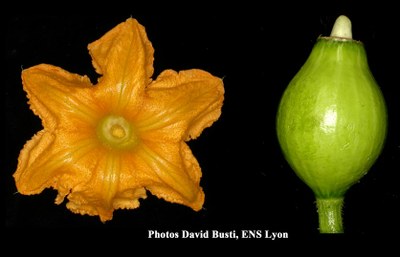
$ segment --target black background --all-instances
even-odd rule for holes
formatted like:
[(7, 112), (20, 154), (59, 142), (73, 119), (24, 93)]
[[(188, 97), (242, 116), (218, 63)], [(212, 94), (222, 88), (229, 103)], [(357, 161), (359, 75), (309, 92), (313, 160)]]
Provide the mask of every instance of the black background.
[[(389, 116), (389, 131), (383, 152), (368, 174), (346, 193), (344, 212), (345, 237), (374, 237), (396, 233), (399, 228), (400, 206), (399, 179), (400, 163), (398, 71), (398, 42), (391, 36), (399, 32), (394, 17), (388, 14), (391, 8), (383, 6), (361, 9), (355, 5), (342, 5), (310, 8), (292, 7), (276, 8), (266, 5), (232, 9), (181, 7), (156, 12), (152, 9), (128, 8), (125, 15), (9, 15), (6, 20), (6, 52), (5, 109), (5, 154), (1, 159), (1, 182), (6, 201), (5, 226), (9, 228), (96, 228), (98, 232), (108, 228), (129, 228), (130, 237), (147, 240), (147, 230), (169, 231), (218, 229), (222, 231), (253, 229), (288, 232), (291, 239), (318, 238), (318, 220), (314, 197), (310, 189), (298, 179), (281, 154), (275, 131), (275, 118), (279, 101), (287, 85), (305, 61), (319, 35), (328, 35), (337, 15), (346, 14), (353, 21), (353, 37), (364, 42), (371, 70), (380, 86), (386, 100)], [(73, 214), (63, 205), (54, 205), (55, 191), (49, 188), (39, 195), (27, 196), (17, 194), (12, 175), (16, 169), (19, 152), (26, 141), (42, 128), (40, 120), (29, 108), (20, 78), (21, 69), (44, 63), (53, 64), (73, 73), (86, 74), (95, 82), (97, 78), (86, 46), (130, 16), (137, 19), (145, 28), (155, 50), (154, 79), (164, 69), (183, 70), (193, 68), (200, 68), (224, 79), (226, 94), (221, 118), (196, 140), (188, 143), (203, 169), (201, 184), (206, 194), (204, 209), (196, 213), (187, 207), (167, 202), (150, 195), (136, 210), (116, 210), (112, 221), (102, 224), (97, 216), (92, 217)]]

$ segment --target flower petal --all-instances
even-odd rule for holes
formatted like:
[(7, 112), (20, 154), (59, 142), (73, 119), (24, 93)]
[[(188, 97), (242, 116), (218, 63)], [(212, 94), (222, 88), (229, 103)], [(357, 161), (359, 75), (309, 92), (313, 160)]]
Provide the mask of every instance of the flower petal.
[[(66, 206), (74, 213), (85, 214), (93, 216), (98, 215), (101, 221), (105, 222), (112, 219), (113, 215), (113, 211), (116, 209), (133, 209), (138, 208), (140, 204), (139, 199), (146, 199), (146, 190), (142, 187), (140, 188), (134, 188), (119, 192), (112, 201), (105, 201), (101, 192), (89, 190), (90, 191), (82, 191), (72, 192), (68, 197), (69, 201)], [(112, 203), (110, 205), (104, 203)]]
[(68, 197), (69, 201), (67, 207), (74, 212), (82, 214), (99, 215), (102, 222), (113, 219), (113, 210), (121, 208), (133, 209), (139, 207), (139, 198), (146, 198), (146, 192), (143, 186), (139, 170), (135, 166), (135, 156), (128, 153), (116, 153), (103, 148), (103, 153), (99, 154), (100, 158), (95, 167), (92, 168), (92, 175), (90, 180), (75, 187)]
[(178, 72), (167, 70), (160, 74), (156, 81), (150, 84), (148, 88), (147, 93), (142, 110), (135, 118), (138, 125), (137, 129), (143, 133), (147, 139), (155, 138), (158, 139), (161, 135), (168, 137), (173, 140), (188, 140), (193, 139), (199, 136), (204, 128), (211, 126), (212, 123), (219, 118), (224, 97), (224, 90), (222, 80), (204, 71), (195, 69), (191, 70)]
[(167, 142), (158, 142), (156, 143), (149, 141), (140, 144), (141, 150), (136, 152), (148, 166), (147, 171), (153, 181), (145, 186), (151, 193), (168, 201), (185, 205), (190, 207), (195, 210), (201, 210), (204, 200), (204, 193), (199, 185), (201, 174), (201, 169), (191, 152), (188, 146), (183, 142), (179, 144)]
[(47, 185), (34, 186), (34, 189), (31, 189), (27, 184), (31, 180), (32, 176), (27, 174), (35, 171), (30, 168), (39, 156), (43, 156), (43, 152), (44, 152), (52, 145), (54, 141), (55, 135), (48, 133), (42, 130), (32, 137), (32, 139), (27, 142), (24, 147), (21, 151), (18, 160), (18, 165), (17, 170), (13, 175), (15, 179), (17, 188), (20, 193), (25, 194), (33, 194), (41, 192)]
[(58, 67), (44, 64), (41, 64), (22, 71), (22, 80), (24, 88), (28, 95), (29, 101), (31, 108), (42, 120), (44, 127), (50, 129), (54, 129), (56, 125), (63, 121), (69, 120), (67, 117), (77, 116), (90, 121), (96, 113), (91, 105), (93, 101), (89, 91), (92, 85), (88, 77), (70, 73)]
[(17, 170), (14, 175), (18, 191), (23, 194), (33, 194), (40, 193), (44, 188), (52, 187), (59, 190), (59, 196), (56, 202), (60, 203), (65, 195), (69, 193), (70, 189), (83, 182), (91, 178), (91, 169), (96, 158), (95, 152), (92, 150), (97, 146), (96, 141), (89, 139), (83, 139), (79, 134), (69, 135), (61, 132), (57, 135), (42, 130), (33, 137), (24, 147), (20, 154)]
[(134, 101), (138, 95), (142, 94), (144, 89), (151, 80), (153, 72), (153, 60), (154, 50), (146, 35), (144, 27), (139, 24), (135, 19), (129, 18), (125, 22), (118, 25), (107, 33), (101, 38), (93, 43), (89, 44), (88, 48), (93, 60), (93, 65), (98, 73), (103, 75), (99, 82), (99, 87), (108, 87), (102, 89), (97, 93), (101, 94), (104, 93), (104, 97), (113, 101), (113, 108), (124, 108), (130, 101)]
[(94, 215), (99, 215), (103, 222), (112, 219), (114, 209), (123, 208), (133, 209), (139, 207), (139, 198), (146, 198), (146, 192), (144, 185), (149, 184), (151, 180), (146, 173), (141, 172), (143, 168), (137, 165), (139, 157), (130, 152), (113, 151), (99, 143), (96, 138), (91, 138), (85, 130), (80, 132), (63, 130), (55, 135), (42, 130), (29, 141), (21, 152), (17, 170), (14, 175), (18, 191), (23, 194), (33, 194), (40, 193), (43, 189), (51, 187), (59, 191), (55, 203), (61, 204), (67, 195), (68, 199), (67, 208), (76, 213)]

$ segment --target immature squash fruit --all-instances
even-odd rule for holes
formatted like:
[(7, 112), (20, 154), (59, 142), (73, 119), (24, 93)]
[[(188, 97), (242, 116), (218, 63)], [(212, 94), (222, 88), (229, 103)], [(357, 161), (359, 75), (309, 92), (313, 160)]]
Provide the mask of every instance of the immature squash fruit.
[(368, 66), (365, 50), (362, 43), (352, 39), (351, 22), (346, 16), (340, 16), (336, 21), (330, 37), (319, 37), (310, 55), (305, 63), (289, 84), (281, 100), (277, 116), (277, 131), (279, 142), (286, 159), (296, 173), (313, 191), (316, 197), (319, 216), (320, 233), (343, 233), (342, 216), (342, 208), (345, 192), (364, 175), (368, 172), (382, 150), (386, 133), (387, 121), (384, 99), (380, 90)]

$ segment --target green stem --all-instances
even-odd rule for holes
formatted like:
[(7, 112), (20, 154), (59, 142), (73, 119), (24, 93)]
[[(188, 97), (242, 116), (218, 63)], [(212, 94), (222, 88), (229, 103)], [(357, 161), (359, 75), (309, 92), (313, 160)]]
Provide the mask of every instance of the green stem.
[(320, 233), (343, 233), (342, 214), (342, 210), (343, 202), (344, 198), (333, 198), (327, 199), (317, 198), (317, 204), (319, 219), (319, 227)]

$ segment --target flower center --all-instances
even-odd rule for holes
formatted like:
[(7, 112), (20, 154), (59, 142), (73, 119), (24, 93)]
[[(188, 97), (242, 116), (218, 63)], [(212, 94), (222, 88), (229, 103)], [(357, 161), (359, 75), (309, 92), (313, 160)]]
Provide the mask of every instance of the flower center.
[(102, 119), (99, 123), (97, 127), (97, 135), (101, 142), (106, 145), (112, 148), (121, 149), (128, 149), (134, 147), (138, 142), (138, 138), (131, 123), (128, 122), (124, 117), (115, 115), (109, 115)]

